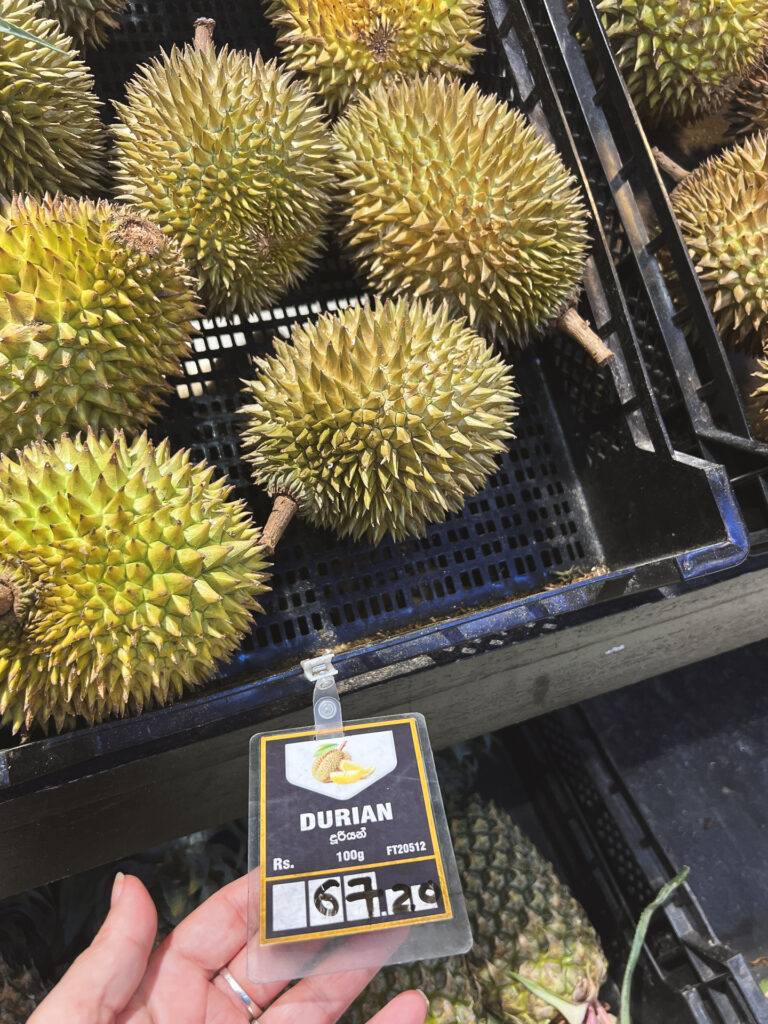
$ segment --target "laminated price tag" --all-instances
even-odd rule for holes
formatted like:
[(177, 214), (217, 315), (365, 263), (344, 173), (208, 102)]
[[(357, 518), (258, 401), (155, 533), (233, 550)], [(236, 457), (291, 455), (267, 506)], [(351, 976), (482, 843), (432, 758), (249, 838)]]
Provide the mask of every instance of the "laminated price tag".
[(423, 716), (410, 714), (357, 721), (327, 731), (308, 729), (260, 734), (251, 740), (252, 767), (250, 857), (249, 976), (256, 981), (283, 979), (340, 969), (332, 950), (346, 942), (351, 966), (380, 965), (466, 952), (472, 941)]

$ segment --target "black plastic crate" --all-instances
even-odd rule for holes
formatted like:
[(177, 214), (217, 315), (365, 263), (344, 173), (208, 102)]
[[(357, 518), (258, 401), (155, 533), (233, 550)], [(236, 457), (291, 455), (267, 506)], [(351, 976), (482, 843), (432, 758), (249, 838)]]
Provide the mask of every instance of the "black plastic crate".
[[(750, 530), (753, 547), (768, 544), (768, 445), (752, 438), (733, 370), (719, 336), (669, 203), (668, 194), (592, 1), (577, 0), (572, 18), (563, 0), (522, 0), (529, 12), (590, 179), (602, 180), (600, 213), (605, 231), (612, 239), (620, 281), (633, 315), (652, 325), (647, 332), (639, 331), (640, 349), (665, 427), (675, 447), (724, 463)], [(656, 134), (652, 141), (665, 145), (664, 136)], [(670, 292), (685, 298), (674, 305)]]
[[(203, 694), (142, 716), (19, 745), (7, 734), (0, 740), (0, 800), (42, 787), (64, 769), (68, 779), (86, 776), (107, 753), (111, 766), (190, 744), (275, 713), (288, 702), (307, 704), (310, 690), (297, 667), (300, 659), (322, 651), (334, 650), (342, 679), (349, 681), (366, 671), (391, 669), (415, 654), (428, 661), (468, 637), (489, 641), (504, 628), (503, 647), (515, 628), (603, 601), (737, 565), (749, 550), (744, 524), (724, 469), (715, 463), (672, 445), (651, 388), (640, 347), (649, 337), (662, 350), (660, 330), (641, 302), (623, 290), (614, 267), (615, 250), (622, 244), (620, 221), (604, 176), (584, 163), (561, 98), (566, 78), (555, 88), (548, 60), (522, 1), (490, 0), (484, 55), (478, 62), (477, 77), (483, 87), (513, 101), (551, 135), (582, 186), (591, 216), (592, 257), (587, 269), (582, 310), (616, 354), (609, 368), (600, 369), (571, 341), (554, 334), (514, 359), (522, 403), (517, 435), (487, 487), (446, 523), (430, 527), (424, 539), (370, 546), (340, 541), (295, 521), (278, 547), (272, 590), (241, 651)], [(155, 430), (224, 470), (263, 523), (270, 503), (251, 484), (239, 447), (241, 379), (253, 373), (253, 358), (306, 317), (359, 300), (365, 292), (333, 245), (310, 280), (278, 306), (246, 320), (204, 320), (174, 397)], [(149, 54), (191, 36), (193, 19), (202, 13), (217, 18), (216, 40), (273, 52), (275, 41), (256, 3), (165, 3), (161, 0), (133, 0), (108, 48), (91, 58), (102, 96), (120, 98), (124, 81)], [(613, 227), (605, 218), (614, 209)]]
[[(566, 877), (597, 930), (614, 973), (618, 978), (623, 974), (637, 918), (664, 883), (677, 874), (683, 864), (673, 862), (590, 721), (590, 702), (527, 722), (502, 734), (519, 770)], [(655, 915), (646, 940), (633, 987), (632, 1019), (639, 1022), (668, 1020), (680, 1024), (768, 1024), (768, 1004), (742, 954), (719, 941), (696, 895), (697, 884), (707, 884), (700, 871), (693, 871), (688, 880)], [(694, 780), (678, 775), (673, 783), (686, 793)], [(723, 878), (715, 864), (709, 864), (707, 872)]]

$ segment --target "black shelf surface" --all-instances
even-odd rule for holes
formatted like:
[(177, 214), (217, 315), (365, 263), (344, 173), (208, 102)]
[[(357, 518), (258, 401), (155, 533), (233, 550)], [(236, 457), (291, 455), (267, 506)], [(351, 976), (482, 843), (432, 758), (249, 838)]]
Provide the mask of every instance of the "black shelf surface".
[[(621, 778), (673, 862), (691, 865), (691, 878), (702, 907), (719, 937), (751, 961), (768, 955), (768, 815), (764, 799), (768, 784), (768, 690), (765, 686), (768, 640), (738, 650), (583, 704), (581, 708), (612, 759)], [(761, 974), (768, 976), (765, 964)]]

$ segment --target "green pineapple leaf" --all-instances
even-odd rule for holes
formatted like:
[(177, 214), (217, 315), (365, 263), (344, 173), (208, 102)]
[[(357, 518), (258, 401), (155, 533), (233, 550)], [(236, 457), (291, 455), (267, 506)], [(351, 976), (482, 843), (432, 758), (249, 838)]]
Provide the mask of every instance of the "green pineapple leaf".
[(511, 976), (529, 990), (532, 994), (558, 1011), (568, 1024), (583, 1024), (589, 1009), (589, 1003), (577, 1004), (570, 1003), (537, 982), (510, 971)]
[(336, 743), (327, 743), (318, 748), (315, 753), (315, 757), (319, 756), (337, 748), (338, 744)]
[(60, 53), (65, 53), (67, 52), (45, 39), (28, 32), (16, 26), (4, 18), (0, 17), (0, 34), (9, 34), (25, 40), (37, 43)]
[(684, 883), (690, 871), (690, 867), (684, 867), (682, 871), (674, 878), (663, 886), (653, 901), (643, 910), (637, 925), (621, 988), (620, 1019), (620, 1024), (631, 1024), (630, 1011), (630, 997), (632, 980), (653, 913), (665, 902), (678, 887)]

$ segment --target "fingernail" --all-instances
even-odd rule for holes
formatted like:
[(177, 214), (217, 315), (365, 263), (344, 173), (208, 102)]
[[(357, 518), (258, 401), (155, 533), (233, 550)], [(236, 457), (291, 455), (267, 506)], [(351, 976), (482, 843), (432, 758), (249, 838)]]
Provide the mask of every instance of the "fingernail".
[(427, 1010), (428, 1012), (430, 1007), (430, 1002), (429, 998), (424, 991), (420, 989), (415, 990), (424, 998)]
[(110, 905), (113, 906), (118, 898), (124, 883), (125, 876), (123, 872), (119, 871), (116, 875), (113, 884), (111, 896), (111, 901)]

